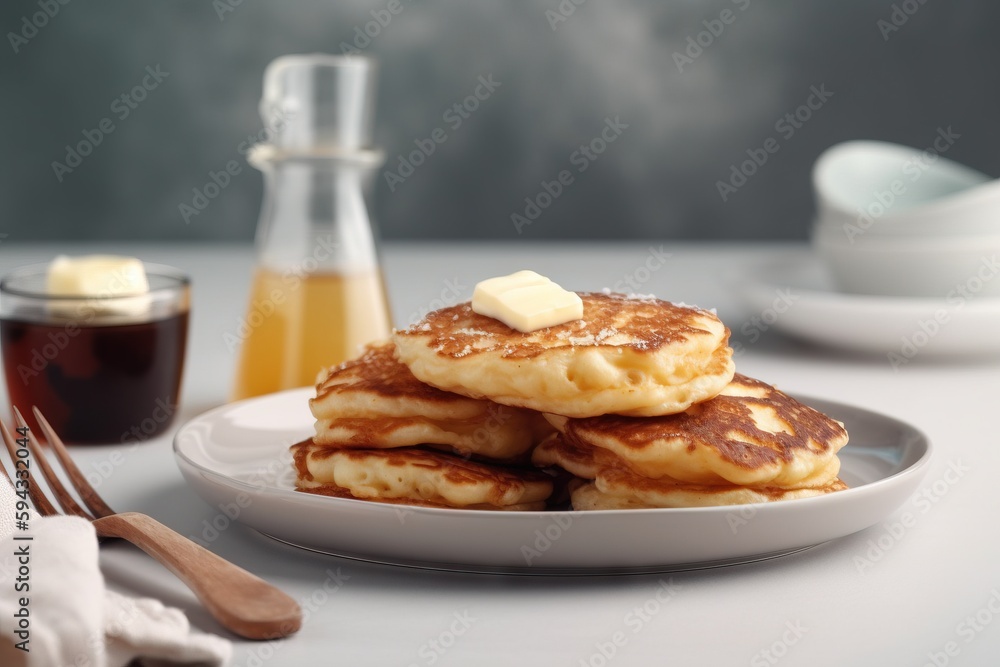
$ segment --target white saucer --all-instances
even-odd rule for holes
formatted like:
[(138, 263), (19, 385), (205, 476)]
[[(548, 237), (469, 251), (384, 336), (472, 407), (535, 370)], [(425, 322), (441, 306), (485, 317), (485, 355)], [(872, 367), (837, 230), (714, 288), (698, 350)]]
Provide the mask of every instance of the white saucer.
[(313, 419), (306, 404), (314, 389), (305, 387), (218, 407), (186, 423), (175, 436), (174, 449), (179, 468), (192, 487), (217, 511), (280, 541), (333, 555), (404, 566), (470, 572), (533, 574), (615, 574), (695, 569), (753, 561), (786, 554), (859, 531), (881, 521), (906, 501), (926, 472), (932, 453), (927, 439), (911, 426), (875, 412), (818, 399), (801, 399), (845, 423), (852, 442), (840, 452), (842, 478), (851, 489), (819, 497), (756, 505), (671, 509), (595, 511), (501, 512), (410, 507), (296, 492), (288, 446), (313, 434)]
[(938, 299), (873, 296), (843, 293), (834, 290), (819, 259), (801, 256), (793, 260), (782, 260), (757, 268), (753, 273), (734, 282), (735, 288), (767, 327), (801, 339), (849, 350), (899, 355), (906, 360), (918, 355), (949, 356), (1000, 355), (1000, 299), (955, 293), (949, 298)]

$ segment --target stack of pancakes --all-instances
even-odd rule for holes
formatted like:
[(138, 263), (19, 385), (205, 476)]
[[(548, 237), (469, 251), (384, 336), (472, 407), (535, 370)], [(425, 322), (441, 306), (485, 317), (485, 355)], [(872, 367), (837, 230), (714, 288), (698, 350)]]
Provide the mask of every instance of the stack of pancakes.
[(319, 379), (316, 397), (310, 400), (310, 408), (316, 418), (316, 436), (293, 447), (298, 489), (324, 494), (400, 503), (475, 509), (542, 510), (553, 489), (551, 476), (511, 464), (524, 463), (540, 437), (552, 430), (539, 413), (440, 390), (418, 380), (407, 367), (395, 359), (392, 342), (370, 345), (361, 356), (324, 372)]
[(472, 310), (469, 302), (440, 310), (321, 376), (311, 408), (316, 420), (316, 436), (293, 447), (300, 490), (388, 502), (480, 509), (541, 509), (564, 478), (575, 509), (620, 509), (753, 503), (818, 495), (842, 489), (837, 452), (848, 440), (842, 425), (760, 381), (735, 374), (728, 330), (712, 312), (646, 297), (583, 292), (584, 318), (524, 334)]

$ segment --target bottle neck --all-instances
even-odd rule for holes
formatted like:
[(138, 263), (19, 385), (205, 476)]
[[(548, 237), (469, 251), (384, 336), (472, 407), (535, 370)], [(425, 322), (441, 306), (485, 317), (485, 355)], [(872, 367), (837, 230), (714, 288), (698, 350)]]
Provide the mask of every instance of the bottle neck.
[(370, 180), (371, 169), (351, 162), (333, 159), (275, 159), (258, 164), (265, 176), (265, 190), (257, 234), (258, 259), (262, 265), (277, 272), (348, 274), (374, 270), (378, 266), (377, 245), (365, 198), (365, 190)]

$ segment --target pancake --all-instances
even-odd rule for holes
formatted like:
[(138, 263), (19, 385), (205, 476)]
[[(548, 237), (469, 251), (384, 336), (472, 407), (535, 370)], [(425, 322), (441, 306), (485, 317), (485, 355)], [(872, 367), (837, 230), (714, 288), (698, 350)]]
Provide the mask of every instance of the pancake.
[(513, 510), (542, 510), (553, 489), (552, 479), (542, 472), (479, 463), (436, 451), (414, 448), (370, 450), (330, 448), (308, 440), (291, 446), (297, 474), (296, 486), (299, 490), (336, 496), (401, 504), (470, 509)]
[[(563, 457), (567, 459), (559, 465), (582, 466), (580, 452), (590, 447), (603, 450), (589, 466), (622, 468), (642, 477), (654, 479), (664, 477), (690, 483), (708, 485), (770, 486), (788, 490), (825, 487), (837, 478), (840, 465), (837, 453), (848, 441), (848, 435), (840, 423), (790, 397), (764, 382), (736, 374), (732, 382), (715, 398), (695, 405), (682, 414), (642, 419), (610, 415), (583, 419), (547, 415), (566, 443), (576, 448), (553, 453), (551, 444), (542, 452), (535, 451), (535, 461)], [(614, 456), (610, 463), (605, 454)]]
[(728, 483), (702, 484), (665, 477), (653, 479), (637, 474), (628, 467), (624, 461), (608, 450), (583, 444), (569, 442), (557, 433), (543, 441), (533, 452), (533, 464), (540, 466), (558, 466), (581, 479), (570, 485), (570, 492), (573, 508), (577, 510), (721, 506), (769, 502), (822, 495), (847, 488), (840, 479), (814, 485), (785, 488), (771, 485), (755, 486), (744, 486)]
[(318, 444), (349, 448), (393, 448), (428, 444), (467, 455), (472, 454), (494, 459), (513, 459), (523, 454), (552, 429), (538, 413), (443, 391), (420, 382), (405, 366), (396, 360), (392, 342), (382, 342), (368, 346), (360, 356), (325, 371), (318, 379), (317, 395), (308, 402), (315, 420), (315, 440)]
[(678, 413), (719, 393), (733, 377), (732, 349), (728, 345), (729, 331), (713, 313), (652, 298), (609, 293), (582, 293), (584, 318), (524, 334), (499, 321), (473, 312), (469, 302), (431, 312), (420, 322), (393, 334), (398, 357), (419, 380), (444, 390), (475, 398), (485, 398), (503, 404), (580, 418), (612, 413), (635, 416), (654, 416)]
[(607, 474), (602, 473), (595, 481), (576, 485), (570, 493), (574, 510), (637, 509), (709, 507), (782, 501), (823, 495), (848, 488), (839, 478), (826, 485), (814, 488), (784, 489), (776, 487), (756, 487), (696, 485), (664, 479), (652, 480), (620, 471), (614, 471)]
[(544, 439), (532, 452), (532, 464), (538, 467), (547, 468), (556, 466), (579, 478), (594, 480), (603, 468), (627, 468), (626, 463), (610, 451), (577, 442), (570, 442), (558, 432)]

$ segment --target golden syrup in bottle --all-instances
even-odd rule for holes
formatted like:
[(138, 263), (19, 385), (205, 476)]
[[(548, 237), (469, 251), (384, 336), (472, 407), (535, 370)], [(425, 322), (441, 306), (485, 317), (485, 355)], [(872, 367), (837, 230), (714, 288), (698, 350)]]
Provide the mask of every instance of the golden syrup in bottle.
[(232, 396), (233, 400), (314, 384), (319, 371), (357, 355), (362, 345), (390, 335), (391, 317), (378, 258), (376, 237), (363, 195), (373, 169), (381, 163), (381, 153), (370, 148), (375, 65), (371, 59), (360, 56), (307, 55), (278, 57), (265, 71), (261, 114), (271, 134), (270, 142), (253, 147), (250, 162), (264, 173), (266, 187), (257, 236), (258, 260), (245, 316), (240, 327), (241, 346)]
[[(360, 346), (367, 342), (386, 337), (390, 328), (389, 314), (385, 305), (385, 298), (381, 274), (373, 271), (348, 275), (329, 273), (308, 274), (299, 278), (291, 274), (282, 274), (266, 268), (258, 268), (254, 278), (248, 314), (244, 320), (246, 328), (252, 330), (243, 342), (233, 394), (234, 400), (314, 383), (321, 369), (356, 355)], [(251, 322), (259, 322), (259, 326), (253, 328)]]

